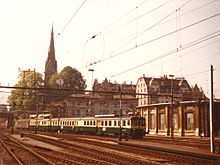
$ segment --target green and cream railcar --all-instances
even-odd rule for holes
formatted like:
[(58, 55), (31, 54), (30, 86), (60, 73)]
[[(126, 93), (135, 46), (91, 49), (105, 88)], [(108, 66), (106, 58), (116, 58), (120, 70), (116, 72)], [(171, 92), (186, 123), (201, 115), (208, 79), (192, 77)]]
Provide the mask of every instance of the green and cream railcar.
[(110, 117), (104, 118), (106, 117), (102, 118), (84, 118), (80, 119), (75, 131), (77, 132), (86, 133), (105, 134), (109, 134), (118, 135), (120, 132), (121, 131), (122, 136), (131, 137), (131, 138), (138, 137), (140, 138), (144, 136), (145, 134), (145, 119), (140, 117), (124, 117), (120, 118), (118, 117), (114, 117), (108, 118)]
[(78, 119), (76, 118), (53, 118), (51, 119), (30, 119), (30, 128), (31, 130), (35, 130), (36, 128), (36, 126), (39, 131), (50, 131), (54, 132), (61, 131), (71, 132), (75, 132), (75, 126), (77, 125), (78, 121)]
[(30, 130), (34, 130), (38, 129), (39, 131), (68, 132), (83, 133), (102, 134), (106, 134), (119, 135), (121, 131), (121, 134), (123, 136), (134, 138), (142, 138), (145, 134), (145, 119), (141, 117), (133, 116), (135, 117), (120, 117), (122, 118), (116, 117), (96, 117), (74, 118), (62, 118), (40, 119), (30, 119), (30, 124), (29, 126)]

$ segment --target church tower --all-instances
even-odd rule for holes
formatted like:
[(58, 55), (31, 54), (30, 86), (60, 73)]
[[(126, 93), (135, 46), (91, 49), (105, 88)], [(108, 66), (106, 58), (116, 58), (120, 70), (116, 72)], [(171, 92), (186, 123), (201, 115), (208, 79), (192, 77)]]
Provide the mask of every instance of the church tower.
[(57, 73), (57, 62), (55, 58), (55, 52), (54, 39), (53, 28), (52, 26), (51, 34), (50, 43), (48, 52), (48, 56), (45, 64), (45, 73), (44, 82), (45, 84), (43, 85), (47, 86), (48, 84), (49, 79), (51, 78), (53, 74)]

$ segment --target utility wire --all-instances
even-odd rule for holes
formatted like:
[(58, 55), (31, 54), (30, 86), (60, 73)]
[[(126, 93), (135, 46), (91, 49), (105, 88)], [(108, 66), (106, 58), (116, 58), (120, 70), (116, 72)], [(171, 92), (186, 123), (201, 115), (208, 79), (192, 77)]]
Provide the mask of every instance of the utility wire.
[[(158, 21), (154, 24), (143, 31), (130, 40), (125, 43), (119, 47), (116, 51), (122, 49), (120, 48), (126, 45), (132, 41), (136, 39), (140, 36), (145, 32), (151, 29), (156, 26), (161, 22), (166, 19), (170, 16), (176, 12), (176, 10), (173, 11)], [(118, 53), (112, 56), (111, 54), (111, 56), (106, 58), (102, 60), (100, 60), (97, 62), (91, 63), (90, 65), (96, 64), (101, 62), (112, 58), (122, 54), (135, 48), (140, 47), (140, 45), (135, 45), (135, 47), (130, 48), (124, 51)], [(188, 0), (188, 1), (181, 5), (178, 9), (180, 9), (187, 5), (191, 0)]]
[(102, 30), (96, 34), (92, 36), (89, 40), (93, 39), (97, 36), (101, 34), (105, 31), (112, 27), (112, 26), (121, 20), (128, 15), (133, 12), (139, 7), (147, 1), (145, 0), (145, 1), (139, 4), (134, 8), (133, 8), (127, 12), (119, 18), (110, 24), (108, 25), (104, 28), (102, 29), (104, 30)]
[(123, 24), (118, 26), (111, 30), (111, 31), (115, 31), (113, 30), (118, 29), (122, 27), (135, 21), (138, 19), (142, 18), (142, 17), (147, 15), (157, 10), (166, 5), (172, 1), (174, 0), (170, 0), (170, 1), (164, 3), (152, 9), (153, 10), (148, 11), (145, 13), (131, 20), (130, 20), (127, 22)]
[(116, 57), (120, 55), (130, 51), (136, 48), (141, 47), (145, 45), (156, 41), (160, 39), (164, 38), (177, 32), (180, 31), (184, 30), (193, 26), (204, 22), (215, 17), (219, 16), (220, 14), (220, 13), (218, 13), (216, 14), (211, 16), (198, 21), (186, 26), (181, 28), (165, 34), (163, 35), (148, 41), (143, 43), (130, 48), (120, 52), (116, 54), (106, 58), (102, 58), (104, 59), (97, 62), (90, 64), (91, 65), (99, 63), (110, 59), (114, 57)]
[[(166, 16), (161, 19), (154, 24), (138, 34), (138, 36), (136, 33), (135, 37), (125, 43), (116, 50), (116, 51), (122, 49), (120, 48), (126, 45), (132, 41), (135, 40), (142, 35), (147, 31), (148, 31), (153, 28), (160, 24), (161, 22), (165, 20), (169, 17), (175, 13), (176, 13), (177, 10), (175, 10), (173, 11)], [(191, 0), (188, 0), (188, 1), (181, 5), (178, 9), (179, 11), (181, 9), (188, 4)], [(137, 45), (136, 46), (137, 48)]]
[[(191, 10), (187, 12), (180, 14), (179, 17), (180, 17), (184, 16), (193, 12), (209, 5), (217, 1), (220, 1), (218, 0), (214, 0), (212, 1), (207, 3)], [(138, 34), (136, 33), (133, 34), (128, 36), (127, 36), (118, 40), (113, 42), (114, 43), (119, 42), (117, 41), (125, 40), (126, 39), (134, 36)], [(155, 26), (155, 27), (163, 24), (173, 20), (177, 18), (175, 17), (172, 18), (165, 21), (163, 21)], [(146, 30), (139, 32), (139, 34), (144, 32)]]
[(64, 26), (60, 32), (58, 34), (56, 38), (56, 39), (60, 36), (70, 23), (74, 17), (78, 12), (86, 1), (87, 0), (84, 0), (77, 10), (76, 11), (71, 17), (68, 21)]
[(162, 55), (151, 60), (144, 63), (131, 68), (117, 74), (110, 76), (110, 78), (112, 78), (128, 72), (135, 69), (147, 64), (148, 64), (155, 61), (159, 60), (175, 53), (179, 51), (181, 51), (185, 49), (189, 48), (196, 45), (208, 40), (213, 38), (216, 37), (220, 36), (220, 34), (216, 34), (216, 35), (210, 37), (202, 40), (201, 39), (197, 40), (197, 42), (194, 41), (190, 43), (192, 44), (187, 44), (178, 49), (176, 49), (176, 48)]

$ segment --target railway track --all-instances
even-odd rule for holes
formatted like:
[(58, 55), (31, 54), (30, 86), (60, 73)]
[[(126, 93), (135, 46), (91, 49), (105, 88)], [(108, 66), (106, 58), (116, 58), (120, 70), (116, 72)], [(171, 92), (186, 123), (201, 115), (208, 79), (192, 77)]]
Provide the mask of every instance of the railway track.
[(51, 165), (55, 164), (41, 156), (32, 150), (26, 147), (20, 143), (10, 138), (6, 135), (1, 133), (0, 135), (0, 139), (2, 152), (0, 153), (4, 153), (1, 156), (1, 164), (16, 164), (20, 165), (27, 164), (47, 164)]
[[(187, 156), (183, 154), (172, 152), (172, 153), (159, 150), (155, 150), (137, 147), (138, 146), (131, 146), (118, 144), (118, 139), (115, 138), (95, 136), (77, 134), (52, 134), (44, 133), (44, 135), (39, 135), (28, 133), (24, 133), (25, 137), (30, 137), (31, 139), (35, 139), (61, 148), (62, 150), (57, 151), (43, 147), (35, 146), (29, 146), (32, 150), (50, 160), (55, 160), (51, 162), (58, 164), (105, 164), (109, 165), (116, 164), (126, 164), (130, 165), (137, 164), (171, 164), (187, 164), (206, 164), (210, 165), (215, 164), (212, 160), (208, 159), (201, 158), (197, 156), (191, 155)], [(48, 137), (51, 135), (53, 137)]]
[(162, 162), (166, 162), (168, 161), (164, 159), (160, 159), (155, 157), (143, 156), (139, 154), (134, 154), (134, 153), (116, 149), (104, 146), (97, 145), (87, 143), (84, 141), (80, 142), (80, 139), (79, 139), (75, 141), (52, 140), (49, 138), (41, 136), (37, 136), (32, 134), (25, 134), (25, 136), (42, 141), (51, 144), (58, 146), (66, 150), (75, 154), (85, 155), (91, 159), (98, 161), (100, 161), (95, 163), (96, 164), (125, 164), (129, 165), (138, 164), (159, 164)]
[[(117, 145), (118, 141), (114, 137), (112, 141), (111, 138), (107, 137), (107, 138), (85, 135), (87, 136), (81, 135), (74, 135), (70, 134), (70, 135), (66, 134), (62, 135), (58, 134), (56, 134), (52, 136), (55, 136), (67, 139), (70, 141), (72, 141), (80, 143), (84, 143), (84, 145), (92, 145), (98, 147), (106, 148), (117, 151), (122, 152), (130, 153), (130, 155), (135, 155), (136, 157), (140, 156), (145, 158), (151, 160), (155, 159), (157, 161), (155, 162), (160, 162), (172, 164), (179, 164), (180, 162), (183, 164), (215, 164), (215, 162), (209, 157), (201, 157), (198, 155), (187, 155), (182, 153), (182, 154), (178, 152), (168, 152), (170, 151), (165, 152), (161, 150), (159, 150), (145, 149), (132, 146), (121, 145)], [(198, 140), (196, 143), (192, 143), (195, 145), (195, 144), (199, 144)], [(187, 141), (185, 141), (181, 144), (187, 143)], [(205, 143), (200, 145), (206, 145), (206, 141)]]

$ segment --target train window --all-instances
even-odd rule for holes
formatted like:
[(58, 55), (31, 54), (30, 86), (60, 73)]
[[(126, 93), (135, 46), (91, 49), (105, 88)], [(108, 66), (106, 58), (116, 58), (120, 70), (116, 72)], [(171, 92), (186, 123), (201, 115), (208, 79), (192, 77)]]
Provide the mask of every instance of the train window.
[(126, 120), (123, 120), (123, 126), (127, 125), (126, 124)]
[(92, 121), (90, 121), (90, 125), (93, 125)]
[(101, 121), (101, 126), (105, 125), (104, 124), (104, 121)]
[(118, 126), (120, 126), (121, 125), (119, 120), (118, 122)]
[(107, 126), (107, 121), (105, 121), (105, 126)]
[(117, 122), (115, 120), (114, 122), (114, 126), (117, 126)]
[(87, 121), (87, 125), (89, 125), (89, 121)]
[(113, 125), (112, 124), (112, 121), (109, 121), (109, 126)]
[(96, 125), (95, 121), (93, 121), (93, 125)]
[(129, 127), (130, 123), (130, 120), (127, 120), (127, 124)]
[(84, 121), (84, 125), (86, 125), (86, 121)]
[(137, 126), (137, 121), (136, 120), (132, 120), (132, 126)]

